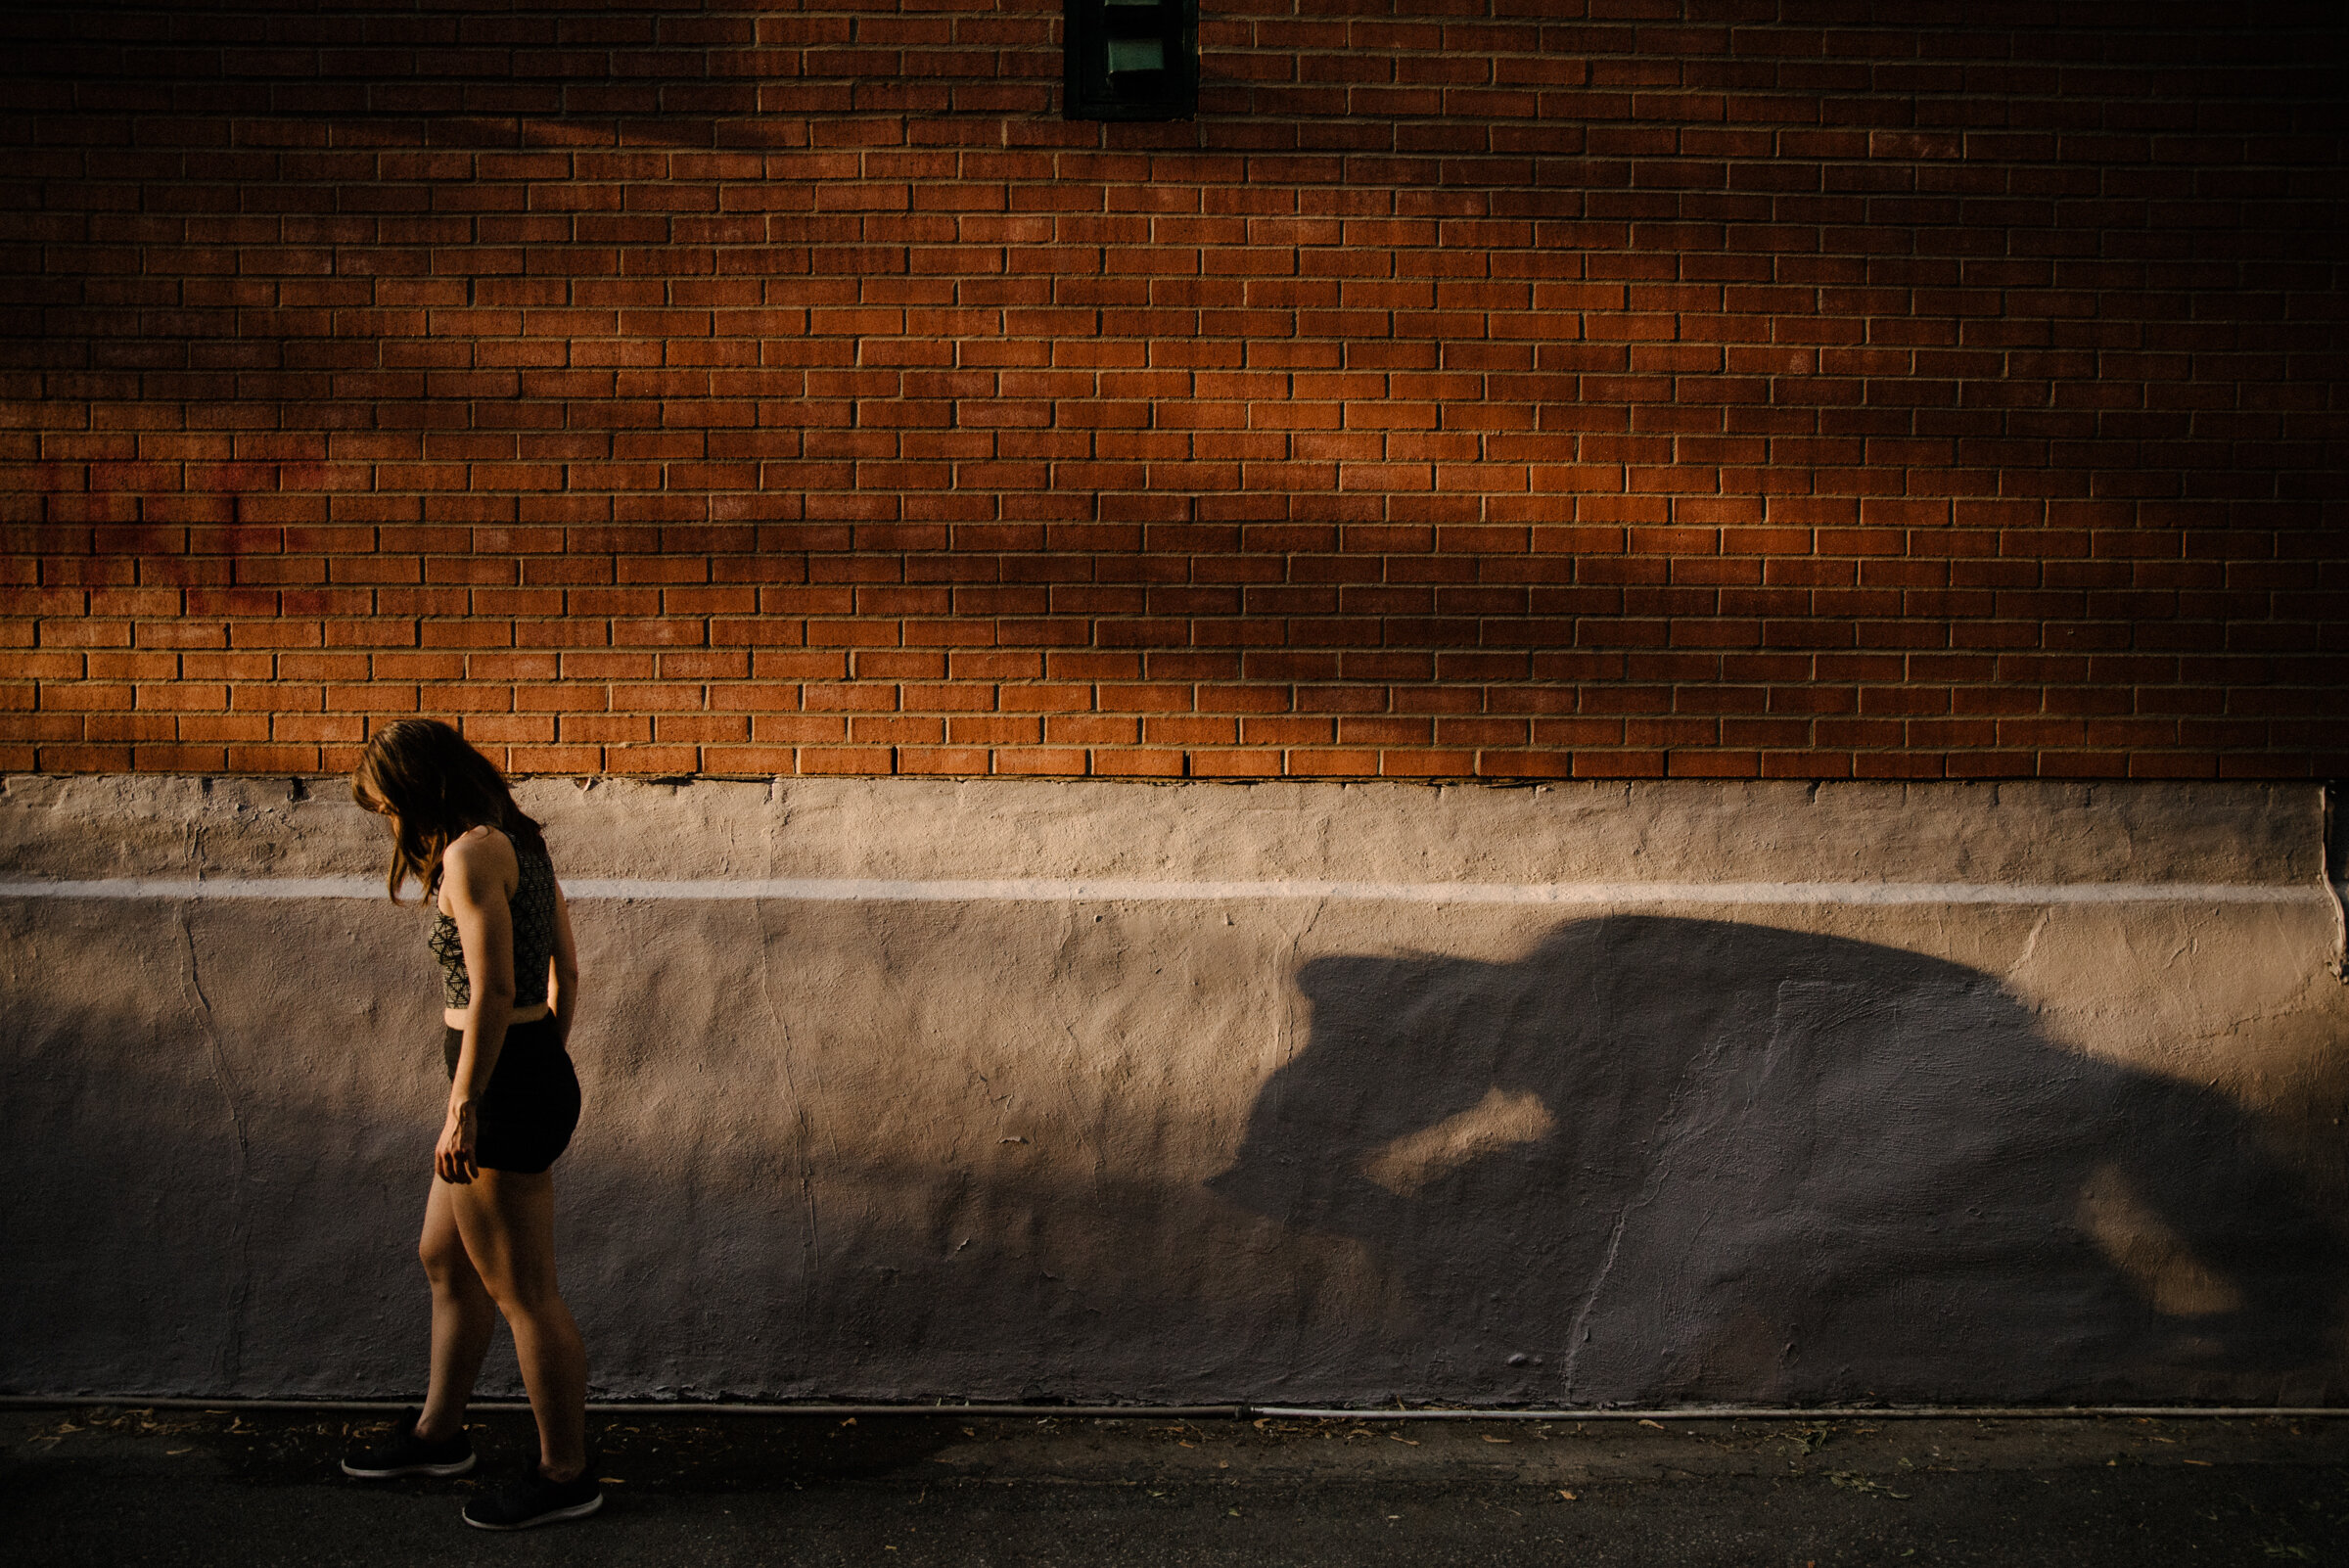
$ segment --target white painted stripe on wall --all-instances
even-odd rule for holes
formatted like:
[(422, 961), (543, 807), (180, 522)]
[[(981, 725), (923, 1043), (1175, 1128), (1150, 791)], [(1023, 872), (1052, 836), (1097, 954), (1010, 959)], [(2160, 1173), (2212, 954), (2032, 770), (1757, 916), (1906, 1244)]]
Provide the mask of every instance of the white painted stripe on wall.
[(384, 897), (385, 889), (381, 878), (335, 877), (329, 878), (242, 879), (172, 879), (117, 878), (90, 880), (30, 881), (0, 883), (0, 898), (130, 900), (282, 899), (325, 899)]
[[(1275, 900), (1566, 906), (1647, 904), (1911, 906), (2175, 903), (2281, 905), (2326, 901), (2332, 896), (2326, 886), (2207, 883), (1645, 882), (1513, 883), (1376, 882), (1290, 880), (1215, 882), (1033, 878), (997, 880), (804, 878), (673, 880), (581, 879), (564, 884), (573, 899), (605, 900), (874, 902), (1237, 902)], [(383, 883), (370, 877), (266, 879), (116, 879), (0, 882), (0, 899), (205, 900), (383, 899)]]

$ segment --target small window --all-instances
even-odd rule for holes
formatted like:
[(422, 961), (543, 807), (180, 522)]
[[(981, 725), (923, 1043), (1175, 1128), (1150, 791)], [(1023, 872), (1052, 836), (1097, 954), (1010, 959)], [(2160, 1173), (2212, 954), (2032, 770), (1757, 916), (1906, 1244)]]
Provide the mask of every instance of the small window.
[(1161, 120), (1189, 118), (1195, 114), (1197, 83), (1196, 0), (1064, 0), (1064, 118), (1087, 120)]

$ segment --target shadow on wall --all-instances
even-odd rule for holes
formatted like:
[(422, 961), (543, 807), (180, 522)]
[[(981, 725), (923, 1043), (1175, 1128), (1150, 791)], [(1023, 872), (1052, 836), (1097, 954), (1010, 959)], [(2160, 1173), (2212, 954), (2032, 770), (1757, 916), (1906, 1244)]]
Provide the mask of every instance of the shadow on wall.
[[(1263, 1079), (1291, 974), (1285, 952), (1215, 916), (1144, 928), (1063, 908), (810, 905), (772, 925), (732, 902), (585, 923), (588, 973), (630, 975), (633, 995), (590, 1016), (578, 1053), (589, 1112), (557, 1181), (566, 1289), (588, 1333), (599, 1393), (625, 1398), (1036, 1398), (1305, 1403), (2099, 1398), (2326, 1403), (2349, 1387), (2332, 1334), (2349, 1261), (2298, 1178), (2260, 1154), (2257, 1125), (2220, 1097), (2058, 1051), (1985, 975), (1892, 948), (1715, 922), (1623, 918), (1568, 926), (1519, 963), (1335, 957), (1303, 968), (1312, 1033), (1290, 1065)], [(29, 977), (1, 1006), (0, 1391), (378, 1398), (411, 1391), (424, 1363), (425, 1292), (411, 1250), (445, 1085), (420, 940), (380, 906), (269, 900), (174, 905), (67, 901), (0, 908), (0, 943)]]
[(1210, 1186), (1250, 1211), (1368, 1243), (1419, 1309), (1414, 1362), (1476, 1397), (1608, 1402), (1718, 1398), (1748, 1400), (2320, 1397), (2341, 1303), (2345, 1251), (2235, 1106), (2215, 1094), (2054, 1049), (1991, 977), (1961, 966), (1862, 942), (1705, 920), (1625, 916), (1567, 924), (1517, 963), (1339, 956), (1307, 963), (1298, 982), (1313, 1008), (1310, 1043), (1262, 1089), (1237, 1161)]

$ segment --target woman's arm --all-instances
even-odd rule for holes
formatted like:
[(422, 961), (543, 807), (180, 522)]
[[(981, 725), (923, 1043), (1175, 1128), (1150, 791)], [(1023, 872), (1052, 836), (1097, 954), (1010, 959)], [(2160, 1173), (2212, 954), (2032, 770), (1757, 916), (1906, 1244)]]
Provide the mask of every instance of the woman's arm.
[(575, 1015), (579, 982), (576, 946), (566, 900), (558, 882), (554, 890), (553, 939), (549, 959), (548, 1002), (559, 1039), (567, 1048)]
[(478, 1108), (501, 1051), (515, 994), (514, 959), (508, 888), (518, 879), (519, 866), (510, 844), (500, 835), (483, 833), (458, 839), (443, 853), (443, 890), (459, 935), (470, 986), (459, 1058), (451, 1084), (447, 1121), (436, 1152), (436, 1172), (442, 1179), (462, 1185), (478, 1171), (473, 1154), (478, 1132)]

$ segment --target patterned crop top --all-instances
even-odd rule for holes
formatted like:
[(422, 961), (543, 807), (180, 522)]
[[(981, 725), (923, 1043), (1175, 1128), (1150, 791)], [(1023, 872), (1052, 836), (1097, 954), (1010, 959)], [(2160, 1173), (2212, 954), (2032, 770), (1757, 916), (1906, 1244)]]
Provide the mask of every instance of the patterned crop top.
[[(519, 884), (510, 901), (515, 986), (513, 1005), (517, 1010), (544, 1003), (547, 999), (549, 963), (553, 947), (555, 924), (555, 882), (550, 859), (543, 850), (534, 850), (514, 844), (520, 867)], [(427, 945), (442, 969), (444, 1003), (448, 1008), (462, 1008), (471, 1004), (470, 980), (465, 965), (460, 933), (453, 917), (437, 911)]]

